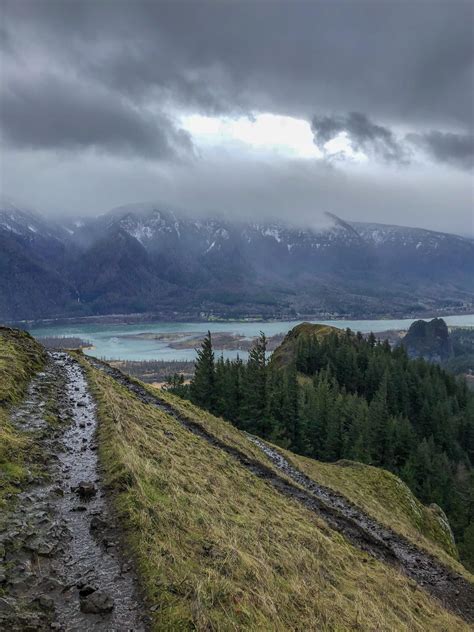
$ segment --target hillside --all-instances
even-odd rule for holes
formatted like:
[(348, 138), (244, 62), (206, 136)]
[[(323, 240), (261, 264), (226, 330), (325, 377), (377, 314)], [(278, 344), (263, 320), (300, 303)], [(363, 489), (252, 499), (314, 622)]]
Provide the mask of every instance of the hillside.
[(308, 323), (305, 322), (298, 325), (289, 331), (280, 345), (273, 352), (271, 358), (272, 365), (278, 368), (282, 368), (292, 365), (296, 360), (298, 345), (302, 337), (314, 337), (321, 339), (332, 333), (338, 335), (342, 333), (340, 329), (332, 326)]
[(216, 217), (193, 218), (185, 213), (177, 213), (153, 204), (134, 204), (118, 208), (96, 218), (84, 218), (59, 225), (27, 210), (0, 201), (0, 242), (3, 254), (0, 258), (0, 319), (11, 321), (28, 318), (76, 317), (120, 313), (150, 313), (161, 319), (220, 317), (294, 317), (300, 315), (351, 316), (360, 317), (420, 313), (435, 310), (464, 310), (474, 302), (474, 241), (457, 236), (414, 228), (348, 223), (329, 213), (323, 226), (304, 227), (278, 222), (251, 223)]
[[(386, 469), (401, 478), (423, 503), (440, 506), (449, 518), (463, 562), (474, 570), (474, 511), (469, 499), (474, 490), (474, 398), (465, 381), (432, 362), (410, 358), (402, 346), (391, 347), (387, 341), (381, 342), (372, 334), (366, 336), (325, 326), (302, 323), (291, 330), (268, 361), (265, 336), (261, 336), (250, 350), (248, 361), (215, 359), (211, 337), (207, 335), (198, 351), (195, 373), (188, 385), (176, 375), (170, 384), (173, 392), (230, 421), (237, 427), (303, 456), (327, 462), (357, 462)], [(373, 478), (370, 468), (366, 472), (367, 480)], [(418, 527), (424, 520), (418, 516)]]
[[(474, 583), (468, 572), (457, 562), (443, 517), (419, 504), (399, 480), (371, 467), (360, 473), (354, 464), (325, 465), (278, 450), (183, 400), (132, 379), (105, 364), (78, 354), (51, 353), (46, 361), (38, 345), (27, 336), (3, 328), (0, 333), (0, 353), (3, 375), (26, 388), (27, 353), (40, 354), (39, 372), (31, 383), (26, 400), (5, 401), (5, 414), (14, 405), (12, 420), (15, 435), (34, 444), (41, 464), (33, 478), (18, 479), (16, 491), (27, 492), (8, 497), (2, 528), (2, 590), (0, 619), (9, 630), (48, 629), (52, 622), (74, 621), (81, 626), (108, 625), (115, 629), (280, 630), (299, 629), (466, 630), (474, 619)], [(4, 466), (30, 467), (32, 454), (4, 454)], [(41, 566), (28, 567), (28, 556), (39, 556)], [(395, 505), (392, 520), (384, 505), (388, 500)], [(47, 522), (39, 505), (49, 505)]]

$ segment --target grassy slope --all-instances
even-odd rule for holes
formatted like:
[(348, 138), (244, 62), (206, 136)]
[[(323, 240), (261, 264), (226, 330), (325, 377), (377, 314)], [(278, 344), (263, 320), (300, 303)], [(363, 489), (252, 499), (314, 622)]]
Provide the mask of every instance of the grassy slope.
[[(174, 419), (149, 405), (145, 405), (108, 377), (89, 367), (89, 377), (99, 405), (99, 448), (106, 481), (116, 492), (116, 504), (127, 527), (128, 538), (138, 563), (146, 594), (153, 607), (156, 630), (350, 630), (465, 630), (469, 629), (403, 576), (355, 549), (310, 512), (279, 494), (261, 480), (253, 476), (228, 456), (185, 430)], [(203, 413), (201, 423), (246, 444), (245, 437), (223, 422)]]
[[(462, 564), (457, 561), (457, 551), (452, 545), (447, 533), (435, 511), (421, 504), (401, 480), (385, 470), (357, 463), (346, 462), (342, 465), (325, 463), (302, 457), (274, 446), (280, 450), (290, 462), (318, 483), (326, 486), (343, 495), (374, 518), (439, 558), (447, 565), (472, 580), (472, 577)], [(189, 402), (164, 391), (145, 385), (149, 391), (170, 402), (181, 413), (199, 421), (203, 427), (219, 438), (234, 446), (252, 458), (265, 462), (267, 466), (273, 467), (270, 461), (256, 446), (248, 441), (245, 435), (229, 423), (200, 409)]]
[(44, 349), (26, 333), (6, 328), (0, 328), (0, 509), (5, 506), (6, 498), (13, 492), (18, 491), (18, 484), (24, 480), (27, 474), (25, 464), (32, 452), (32, 446), (31, 439), (13, 428), (9, 421), (9, 409), (20, 401), (32, 376), (41, 368), (45, 360)]
[(414, 542), (419, 546), (431, 552), (458, 571), (463, 571), (463, 567), (455, 563), (452, 558), (458, 559), (458, 553), (452, 537), (447, 519), (439, 508), (425, 506), (419, 502), (404, 482), (388, 471), (356, 462), (342, 461), (335, 463), (326, 463), (299, 456), (284, 450), (280, 450), (288, 460), (315, 481), (340, 493), (364, 510), (378, 521)]

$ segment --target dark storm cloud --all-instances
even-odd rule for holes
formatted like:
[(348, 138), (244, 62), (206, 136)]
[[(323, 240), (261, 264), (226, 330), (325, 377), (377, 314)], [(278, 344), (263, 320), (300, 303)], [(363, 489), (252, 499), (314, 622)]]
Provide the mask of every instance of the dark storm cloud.
[(411, 134), (407, 135), (407, 140), (420, 147), (429, 154), (436, 160), (442, 163), (448, 163), (463, 168), (470, 169), (474, 167), (474, 134), (457, 134), (449, 132), (445, 133), (437, 131), (431, 131), (423, 134)]
[[(404, 1), (348, 0), (326, 1), (110, 0), (0, 0), (2, 62), (0, 69), (2, 100), (0, 126), (7, 145), (2, 166), (2, 186), (12, 187), (11, 194), (72, 212), (103, 210), (124, 202), (165, 197), (189, 209), (231, 207), (236, 214), (251, 207), (254, 214), (270, 212), (305, 215), (329, 209), (352, 218), (415, 223), (449, 229), (455, 222), (453, 208), (457, 209), (457, 231), (468, 224), (472, 214), (471, 183), (464, 167), (469, 163), (469, 139), (473, 129), (473, 2), (461, 0)], [(320, 140), (348, 125), (352, 143), (370, 155), (367, 163), (355, 165), (353, 173), (342, 162), (331, 168), (323, 161), (309, 160), (303, 165), (274, 155), (269, 161), (251, 162), (241, 146), (216, 148), (211, 158), (200, 145), (195, 160), (181, 161), (175, 158), (194, 153), (190, 138), (179, 127), (182, 113), (249, 115), (267, 111), (316, 121)], [(414, 160), (420, 153), (431, 160)], [(35, 151), (45, 149), (39, 162)]]
[(43, 76), (38, 80), (17, 81), (10, 85), (2, 96), (1, 115), (3, 137), (11, 145), (21, 148), (44, 149), (64, 149), (93, 148), (103, 151), (129, 154), (152, 158), (169, 158), (184, 150), (190, 150), (192, 145), (187, 134), (175, 130), (171, 122), (161, 114), (154, 115), (134, 107), (124, 99), (117, 99), (114, 95), (95, 86), (84, 86), (77, 82), (53, 76)]
[(383, 126), (374, 123), (364, 114), (357, 112), (352, 112), (345, 116), (333, 116), (313, 117), (311, 126), (314, 133), (316, 144), (321, 147), (342, 132), (347, 132), (352, 148), (356, 151), (362, 151), (367, 154), (374, 154), (381, 157), (384, 161), (391, 162), (406, 163), (408, 158), (407, 151), (397, 140), (391, 130)]
[(193, 1), (76, 2), (43, 0), (39, 2), (5, 1), (8, 28), (24, 27), (38, 45), (47, 48), (56, 61), (61, 58), (81, 73), (135, 99), (152, 94), (213, 112), (240, 109), (266, 109), (307, 116), (317, 113), (359, 111), (381, 121), (431, 121), (437, 130), (442, 122), (464, 126), (472, 125), (472, 22), (474, 6), (471, 2), (376, 2), (372, 0), (339, 0), (335, 2), (220, 2), (203, 0)]

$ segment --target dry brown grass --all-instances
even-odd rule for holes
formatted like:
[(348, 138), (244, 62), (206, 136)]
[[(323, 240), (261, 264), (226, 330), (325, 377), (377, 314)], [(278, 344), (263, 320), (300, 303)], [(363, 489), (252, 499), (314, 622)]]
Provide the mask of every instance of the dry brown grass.
[[(190, 433), (171, 417), (152, 406), (143, 404), (110, 378), (89, 367), (88, 372), (98, 404), (100, 456), (107, 484), (116, 492), (115, 502), (124, 523), (150, 605), (154, 606), (154, 623), (156, 631), (207, 630), (297, 631), (320, 630), (408, 631), (412, 632), (469, 630), (467, 626), (402, 575), (354, 548), (313, 514), (277, 492), (263, 481), (255, 477), (225, 453)], [(203, 423), (219, 426), (221, 432), (234, 435), (235, 429), (223, 430), (223, 422), (206, 418)]]
[(42, 365), (45, 359), (44, 352), (41, 346), (25, 332), (0, 327), (0, 509), (4, 508), (7, 500), (14, 492), (19, 491), (21, 484), (27, 475), (25, 464), (33, 448), (31, 438), (13, 428), (9, 420), (9, 409), (21, 400), (30, 379), (33, 375)]

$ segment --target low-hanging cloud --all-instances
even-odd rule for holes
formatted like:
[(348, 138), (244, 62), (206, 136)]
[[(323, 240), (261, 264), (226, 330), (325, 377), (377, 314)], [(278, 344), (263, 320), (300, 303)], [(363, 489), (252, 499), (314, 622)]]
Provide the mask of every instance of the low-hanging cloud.
[(315, 142), (321, 148), (329, 141), (342, 132), (346, 132), (353, 151), (362, 151), (367, 154), (372, 154), (387, 162), (408, 163), (408, 151), (396, 138), (391, 130), (370, 120), (365, 114), (358, 112), (352, 112), (343, 116), (315, 116), (312, 120), (312, 129), (315, 135)]
[(460, 134), (449, 132), (442, 132), (434, 130), (426, 133), (416, 133), (408, 134), (406, 139), (426, 152), (435, 160), (441, 163), (447, 163), (461, 168), (470, 169), (474, 167), (474, 134)]
[(407, 165), (412, 161), (414, 150), (419, 150), (427, 157), (435, 162), (448, 164), (463, 169), (471, 169), (474, 165), (474, 135), (470, 133), (457, 133), (434, 130), (427, 132), (414, 132), (397, 136), (395, 132), (387, 127), (372, 121), (363, 113), (353, 112), (346, 115), (332, 116), (314, 116), (311, 125), (314, 135), (315, 142), (320, 149), (324, 149), (324, 144), (333, 139), (343, 132), (347, 134), (348, 141), (354, 151), (362, 151), (366, 154), (379, 158), (388, 163), (392, 162)]

